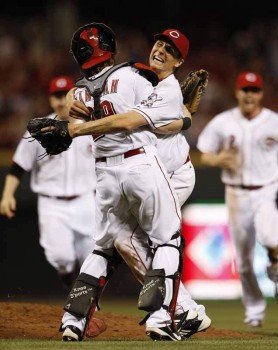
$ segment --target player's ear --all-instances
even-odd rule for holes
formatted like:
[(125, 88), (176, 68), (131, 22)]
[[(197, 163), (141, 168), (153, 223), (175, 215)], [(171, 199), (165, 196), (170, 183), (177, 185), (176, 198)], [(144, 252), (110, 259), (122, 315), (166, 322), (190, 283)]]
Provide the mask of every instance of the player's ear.
[(174, 67), (175, 65), (175, 68), (177, 68), (181, 66), (184, 62), (185, 61), (181, 58), (175, 63)]

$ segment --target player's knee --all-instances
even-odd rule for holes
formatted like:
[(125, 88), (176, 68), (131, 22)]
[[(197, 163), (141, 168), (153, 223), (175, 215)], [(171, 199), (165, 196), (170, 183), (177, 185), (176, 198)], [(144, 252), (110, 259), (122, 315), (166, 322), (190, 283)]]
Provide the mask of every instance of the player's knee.
[(58, 252), (46, 253), (46, 258), (50, 265), (51, 265), (60, 273), (69, 273), (73, 271), (75, 267), (76, 262), (74, 258), (69, 255), (65, 254), (61, 254), (63, 253), (56, 251)]

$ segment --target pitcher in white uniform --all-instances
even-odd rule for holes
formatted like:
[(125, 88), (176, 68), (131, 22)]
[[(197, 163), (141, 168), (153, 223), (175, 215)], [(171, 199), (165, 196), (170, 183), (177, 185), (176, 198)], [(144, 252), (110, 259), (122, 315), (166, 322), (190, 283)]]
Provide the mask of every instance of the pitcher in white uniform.
[[(93, 232), (94, 228), (95, 194), (96, 181), (95, 170), (95, 162), (92, 152), (90, 138), (86, 137), (74, 140), (73, 144), (69, 151), (55, 156), (43, 156), (46, 150), (37, 142), (30, 142), (30, 134), (26, 131), (13, 156), (13, 163), (6, 178), (0, 205), (1, 214), (11, 218), (15, 216), (16, 208), (15, 192), (19, 185), (24, 172), (31, 172), (31, 180), (30, 185), (33, 192), (37, 194), (38, 204), (37, 208), (39, 224), (40, 243), (44, 250), (46, 259), (57, 272), (66, 291), (70, 289), (76, 276), (76, 264), (79, 269), (87, 255), (94, 249)], [(74, 85), (73, 79), (68, 76), (56, 76), (49, 83), (49, 103), (54, 112), (47, 117), (53, 118), (57, 116), (62, 120), (68, 120), (68, 111), (66, 107), (66, 94)], [(73, 118), (71, 122), (80, 122)]]
[(260, 289), (254, 272), (253, 263), (256, 240), (267, 249), (270, 263), (267, 269), (270, 278), (275, 282), (277, 295), (278, 277), (278, 214), (277, 203), (278, 181), (278, 114), (262, 106), (263, 92), (263, 80), (260, 74), (253, 72), (242, 72), (237, 76), (235, 96), (238, 102), (238, 106), (217, 115), (207, 124), (199, 136), (197, 146), (202, 153), (201, 159), (204, 165), (222, 167), (221, 179), (225, 186), (225, 200), (228, 208), (229, 218), (229, 226), (231, 237), (235, 247), (237, 268), (242, 286), (242, 299), (245, 310), (245, 317), (244, 321), (247, 325), (255, 327), (261, 326), (265, 315), (266, 302)]

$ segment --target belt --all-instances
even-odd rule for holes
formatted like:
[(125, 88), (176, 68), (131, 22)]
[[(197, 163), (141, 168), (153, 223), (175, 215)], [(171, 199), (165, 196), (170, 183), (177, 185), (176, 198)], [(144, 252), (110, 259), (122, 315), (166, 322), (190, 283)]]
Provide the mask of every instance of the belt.
[(79, 197), (79, 195), (69, 196), (51, 196), (43, 194), (39, 194), (44, 197), (56, 199), (61, 200), (70, 201), (75, 199)]
[(190, 155), (188, 155), (184, 163), (185, 164), (189, 162), (190, 161), (191, 161)]
[(261, 185), (254, 186), (256, 185), (252, 186), (239, 185), (227, 184), (226, 184), (226, 185), (234, 188), (238, 188), (248, 190), (257, 190), (263, 188), (261, 187), (265, 187)]
[[(133, 156), (145, 153), (145, 152), (144, 148), (140, 147), (142, 148), (133, 149), (123, 154), (124, 158), (128, 158)], [(99, 158), (96, 158), (95, 162), (106, 162), (106, 160), (110, 157), (103, 157)]]

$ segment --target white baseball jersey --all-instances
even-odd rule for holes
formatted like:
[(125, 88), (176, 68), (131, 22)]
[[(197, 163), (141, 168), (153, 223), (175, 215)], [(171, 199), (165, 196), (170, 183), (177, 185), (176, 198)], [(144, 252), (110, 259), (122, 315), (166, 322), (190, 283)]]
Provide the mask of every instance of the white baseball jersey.
[(216, 153), (232, 144), (238, 148), (238, 169), (234, 172), (223, 169), (220, 177), (225, 185), (225, 198), (229, 215), (229, 228), (236, 252), (237, 266), (242, 286), (242, 300), (245, 307), (245, 314), (246, 320), (253, 319), (262, 320), (264, 316), (266, 305), (263, 295), (257, 282), (253, 267), (254, 252), (256, 240), (264, 246), (269, 248), (278, 246), (278, 213), (276, 201), (278, 188), (278, 115), (267, 108), (262, 108), (261, 113), (253, 119), (249, 120), (243, 117), (238, 106), (218, 115), (208, 123), (199, 136), (197, 144), (198, 149), (204, 153)]
[[(74, 139), (69, 149), (61, 154), (52, 156), (47, 155), (40, 160), (40, 157), (45, 153), (45, 149), (36, 141), (30, 142), (33, 138), (25, 139), (31, 135), (26, 131), (15, 152), (12, 160), (26, 171), (31, 171), (31, 187), (32, 191), (38, 194), (38, 214), (40, 230), (40, 243), (44, 249), (46, 257), (50, 264), (59, 271), (64, 272), (73, 272), (76, 260), (81, 264), (89, 253), (93, 248), (93, 236), (95, 225), (94, 210), (95, 212), (95, 190), (96, 186), (95, 161), (92, 152), (90, 136)], [(71, 197), (76, 195), (76, 199), (70, 200), (64, 200), (60, 197)], [(47, 117), (54, 118), (55, 114), (52, 114)]]
[[(153, 130), (170, 122), (175, 119), (180, 119), (183, 114), (182, 107), (183, 99), (179, 83), (173, 74), (159, 82), (159, 84), (155, 87), (154, 92), (147, 101), (142, 103), (136, 110), (142, 114), (148, 121)], [(158, 154), (163, 163), (166, 168), (168, 173), (171, 173), (181, 167), (185, 162), (189, 154), (189, 146), (183, 133), (181, 131), (180, 133), (168, 135), (156, 134), (158, 141), (157, 146), (158, 150)], [(162, 110), (161, 105), (165, 105)]]
[(237, 171), (233, 172), (223, 169), (221, 177), (223, 183), (248, 186), (267, 185), (278, 179), (278, 169), (277, 165), (278, 149), (278, 117), (276, 113), (264, 107), (260, 114), (252, 120), (248, 120), (243, 117), (238, 107), (235, 107), (216, 116), (207, 124), (199, 136), (197, 144), (197, 148), (203, 153), (217, 153), (224, 148), (228, 148), (231, 142), (238, 148), (240, 152), (239, 165)]
[[(103, 157), (108, 157), (107, 166), (105, 170), (106, 179), (103, 175), (103, 169), (99, 170), (104, 164), (96, 163), (97, 180), (97, 195), (103, 192), (108, 192), (105, 187), (109, 186), (109, 193), (101, 195), (97, 209), (99, 209), (98, 216), (102, 217), (105, 212), (106, 217), (101, 219), (97, 231), (97, 239), (103, 238), (113, 244), (113, 236), (118, 233), (122, 224), (126, 222), (132, 210), (134, 214), (147, 233), (151, 235), (153, 241), (167, 241), (180, 226), (180, 211), (177, 198), (173, 191), (166, 190), (170, 177), (165, 176), (166, 171), (162, 164), (159, 168), (154, 156), (157, 152), (156, 147), (157, 139), (154, 133), (147, 126), (128, 132), (124, 132), (99, 136), (95, 138), (93, 147), (96, 158)], [(101, 106), (104, 113), (108, 115), (127, 112), (137, 105), (144, 106), (148, 111), (157, 107), (157, 103), (162, 104), (161, 114), (164, 108), (168, 110), (168, 105), (161, 99), (155, 100), (146, 108), (145, 103), (153, 92), (152, 84), (139, 74), (137, 69), (130, 67), (123, 67), (113, 72), (108, 78), (104, 91), (101, 96)], [(85, 88), (74, 91), (76, 98), (85, 102), (86, 106), (93, 108), (94, 104), (93, 98), (87, 92)], [(123, 153), (143, 146), (146, 153), (135, 157), (131, 157), (124, 160)], [(161, 205), (159, 214), (153, 207), (157, 204), (151, 200), (150, 192), (164, 203), (167, 197), (170, 204)], [(141, 201), (144, 197), (144, 210), (137, 207), (133, 197), (135, 193)], [(136, 174), (139, 169), (139, 164), (144, 165), (145, 169), (139, 179)], [(174, 219), (171, 223), (166, 217), (172, 209)], [(121, 165), (117, 179), (113, 166)], [(138, 169), (136, 172), (131, 170), (133, 165)], [(165, 209), (165, 223), (162, 218)], [(129, 202), (131, 200), (133, 208), (131, 210)], [(168, 114), (166, 123), (170, 122)], [(126, 187), (125, 189), (123, 183), (119, 189), (122, 180)], [(150, 207), (154, 212), (151, 216)], [(146, 168), (146, 161), (150, 165)], [(101, 74), (108, 70), (104, 69)], [(129, 178), (125, 175), (130, 173)], [(155, 188), (158, 189), (155, 195)], [(119, 202), (122, 197), (122, 204)], [(110, 209), (116, 205), (115, 209)], [(151, 185), (153, 181), (157, 182)], [(118, 182), (113, 185), (114, 181)], [(106, 200), (102, 201), (105, 196)]]
[[(123, 67), (113, 72), (109, 77), (108, 77), (104, 91), (101, 96), (101, 101), (100, 105), (106, 117), (117, 113), (123, 113), (132, 109), (135, 105), (140, 103), (144, 98), (146, 99), (153, 91), (153, 87), (151, 83), (137, 73), (137, 69), (130, 67)], [(115, 156), (127, 152), (128, 150), (140, 148), (145, 145), (156, 145), (156, 137), (146, 126), (137, 131), (127, 132), (121, 132), (113, 134), (94, 136), (94, 145), (93, 150), (95, 158)], [(93, 99), (84, 88), (80, 88), (75, 91), (75, 98), (85, 103), (87, 107), (93, 109), (94, 105)], [(105, 73), (111, 67), (107, 67), (100, 73), (93, 78), (95, 78)]]

